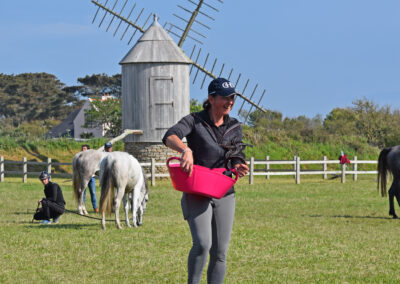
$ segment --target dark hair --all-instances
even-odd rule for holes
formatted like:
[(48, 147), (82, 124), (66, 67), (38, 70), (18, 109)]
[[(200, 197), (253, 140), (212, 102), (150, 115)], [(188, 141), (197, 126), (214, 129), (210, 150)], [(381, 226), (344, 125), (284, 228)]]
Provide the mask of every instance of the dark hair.
[[(202, 104), (204, 110), (207, 111), (211, 108), (211, 105), (209, 99), (207, 99), (203, 102), (203, 106)], [(215, 97), (217, 94), (210, 94), (209, 96)]]
[(85, 147), (89, 150), (90, 148), (91, 147), (87, 144), (85, 144), (81, 146), (81, 150), (84, 146)]

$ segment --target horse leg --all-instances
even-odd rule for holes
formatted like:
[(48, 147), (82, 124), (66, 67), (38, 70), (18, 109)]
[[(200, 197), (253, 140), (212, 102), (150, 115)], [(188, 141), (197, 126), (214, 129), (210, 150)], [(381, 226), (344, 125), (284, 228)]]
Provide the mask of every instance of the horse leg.
[(399, 202), (399, 195), (398, 193), (396, 194), (395, 182), (393, 182), (388, 192), (389, 194), (389, 207), (390, 207), (389, 211), (389, 215), (393, 216), (394, 219), (397, 219), (398, 217), (395, 212), (394, 203), (394, 197), (396, 196), (397, 201)]
[(124, 207), (125, 215), (125, 220), (127, 227), (131, 227), (130, 224), (128, 212), (129, 212), (129, 197), (127, 202), (127, 195), (125, 194), (123, 198)]
[(143, 208), (140, 204), (137, 211), (137, 225), (140, 226), (142, 225), (143, 219), (142, 221), (143, 217)]
[(394, 196), (393, 194), (389, 194), (389, 207), (390, 207), (389, 211), (389, 215), (393, 216), (394, 219), (396, 219), (399, 217), (395, 214), (394, 203)]
[(121, 202), (124, 195), (124, 188), (122, 188), (118, 187), (116, 197), (114, 201), (115, 207), (115, 219), (116, 225), (118, 229), (122, 229), (121, 224), (120, 226), (119, 211)]
[(106, 226), (105, 213), (103, 210), (102, 215), (102, 222), (101, 220), (102, 229), (105, 230), (106, 228)]
[(78, 211), (80, 215), (85, 215), (85, 210), (84, 206), (83, 197), (85, 192), (84, 189), (81, 188), (83, 187), (79, 188), (79, 194), (78, 207)]
[(139, 206), (140, 192), (142, 186), (140, 182), (134, 186), (134, 188), (132, 194), (132, 218), (133, 226), (136, 227), (138, 226), (138, 219), (137, 214)]
[(82, 215), (88, 215), (88, 213), (85, 206), (84, 199), (85, 189), (87, 186), (89, 182), (89, 179), (85, 178), (84, 177), (81, 181), (79, 206), (79, 214)]

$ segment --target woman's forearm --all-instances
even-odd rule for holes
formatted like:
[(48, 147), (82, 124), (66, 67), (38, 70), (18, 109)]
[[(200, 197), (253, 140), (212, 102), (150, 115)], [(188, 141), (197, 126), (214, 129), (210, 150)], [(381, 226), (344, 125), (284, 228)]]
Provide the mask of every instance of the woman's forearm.
[(180, 153), (182, 153), (188, 146), (182, 142), (182, 140), (177, 136), (173, 134), (173, 135), (168, 136), (165, 142), (166, 142), (166, 146)]

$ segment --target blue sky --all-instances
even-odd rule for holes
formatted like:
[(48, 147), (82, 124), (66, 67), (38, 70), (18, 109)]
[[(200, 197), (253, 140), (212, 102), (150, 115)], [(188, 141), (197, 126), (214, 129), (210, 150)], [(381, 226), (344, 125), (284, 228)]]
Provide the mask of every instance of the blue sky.
[[(259, 90), (266, 89), (266, 94), (261, 104), (266, 108), (278, 111), (289, 118), (304, 115), (312, 117), (320, 113), (324, 118), (333, 108), (351, 106), (354, 100), (366, 98), (382, 106), (389, 105), (396, 109), (400, 108), (400, 0), (330, 0), (226, 1), (222, 4), (215, 0), (207, 1), (219, 9), (218, 13), (212, 11), (208, 12), (215, 18), (214, 22), (203, 20), (212, 30), (202, 30), (207, 36), (202, 47), (203, 53), (209, 53), (213, 61), (216, 56), (219, 62), (226, 64), (225, 70), (235, 69), (232, 80), (236, 80), (238, 72), (243, 74), (237, 88), (243, 90), (245, 81), (249, 78), (250, 82), (245, 94), (249, 95), (255, 84), (259, 83)], [(109, 32), (105, 32), (111, 17), (106, 17), (102, 26), (97, 28), (103, 13), (91, 24), (97, 7), (88, 0), (57, 1), (53, 0), (17, 0), (0, 2), (0, 73), (15, 74), (26, 72), (46, 72), (54, 74), (66, 85), (75, 85), (77, 78), (95, 73), (105, 73), (111, 75), (121, 72), (120, 61), (137, 40), (137, 34), (131, 44), (127, 45), (132, 29), (123, 40), (118, 40), (126, 26), (121, 27), (117, 36), (112, 37), (118, 21), (113, 22)], [(187, 0), (138, 0), (132, 19), (136, 17), (140, 9), (144, 8), (142, 19), (154, 11), (160, 17), (159, 22), (163, 25), (166, 21), (176, 24), (181, 23), (173, 14), (186, 15), (177, 5), (192, 8)], [(201, 101), (206, 97), (206, 88), (200, 89), (201, 77), (191, 88), (191, 96)], [(183, 48), (190, 52), (194, 42), (188, 39)], [(134, 2), (129, 0), (125, 11), (129, 11)], [(122, 4), (125, 0), (119, 0), (117, 7)], [(116, 0), (109, 0), (109, 7)]]

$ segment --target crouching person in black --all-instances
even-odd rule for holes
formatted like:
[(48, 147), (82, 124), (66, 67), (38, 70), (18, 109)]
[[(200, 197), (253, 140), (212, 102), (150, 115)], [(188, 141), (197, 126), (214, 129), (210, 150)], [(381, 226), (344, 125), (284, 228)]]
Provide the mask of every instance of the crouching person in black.
[(40, 174), (39, 178), (44, 186), (44, 193), (46, 197), (38, 201), (38, 205), (42, 205), (41, 209), (38, 209), (34, 216), (34, 220), (42, 220), (41, 224), (51, 224), (50, 218), (52, 218), (54, 223), (58, 223), (60, 216), (64, 213), (65, 209), (65, 201), (63, 197), (62, 191), (59, 185), (50, 181), (50, 176), (45, 170)]

